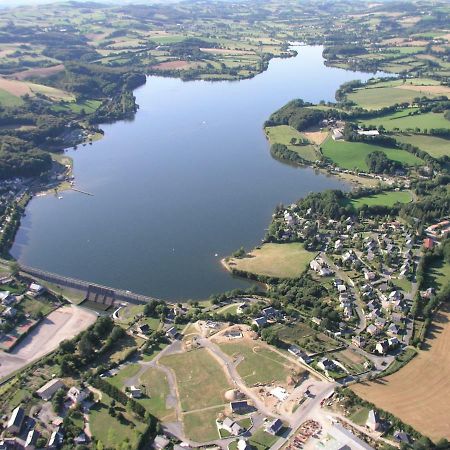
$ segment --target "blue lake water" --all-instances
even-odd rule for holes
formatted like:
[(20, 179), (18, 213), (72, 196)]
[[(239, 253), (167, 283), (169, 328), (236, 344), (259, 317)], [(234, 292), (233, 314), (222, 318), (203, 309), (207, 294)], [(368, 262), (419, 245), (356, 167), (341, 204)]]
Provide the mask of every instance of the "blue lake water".
[(105, 137), (92, 145), (66, 152), (74, 159), (76, 187), (95, 194), (91, 196), (66, 191), (60, 201), (55, 196), (37, 197), (30, 202), (11, 253), (22, 262), (42, 269), (115, 287), (168, 299), (205, 298), (213, 293), (248, 285), (245, 281), (233, 278), (220, 266), (220, 259), (242, 246), (248, 249), (259, 244), (277, 203), (290, 203), (310, 192), (334, 188), (348, 189), (344, 183), (308, 168), (296, 168), (281, 163), (270, 156), (262, 125), (271, 113), (293, 98), (314, 102), (334, 100), (335, 91), (343, 82), (355, 79), (366, 80), (374, 75), (326, 67), (323, 63), (321, 46), (298, 47), (298, 57), (272, 60), (267, 71), (252, 79), (234, 82), (183, 81), (169, 78), (149, 77), (146, 85), (134, 91), (140, 108), (133, 121), (122, 121), (103, 126)]

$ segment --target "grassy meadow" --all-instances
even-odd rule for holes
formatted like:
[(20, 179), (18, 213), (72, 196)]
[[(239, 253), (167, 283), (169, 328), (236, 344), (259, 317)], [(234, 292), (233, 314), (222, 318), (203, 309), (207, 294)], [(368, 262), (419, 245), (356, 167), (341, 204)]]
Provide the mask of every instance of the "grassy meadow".
[(365, 160), (368, 154), (377, 150), (382, 151), (389, 159), (394, 160), (409, 166), (421, 165), (424, 161), (412, 154), (402, 150), (394, 149), (358, 142), (335, 141), (329, 137), (322, 146), (322, 153), (340, 167), (346, 169), (355, 169), (363, 171), (368, 171), (368, 167)]
[(248, 255), (241, 258), (230, 258), (228, 264), (233, 268), (254, 274), (269, 276), (280, 278), (294, 278), (300, 276), (314, 257), (315, 253), (305, 250), (303, 243), (288, 243), (284, 244), (268, 243), (252, 251)]
[(350, 200), (350, 204), (355, 208), (359, 208), (365, 205), (369, 206), (373, 206), (377, 205), (390, 207), (397, 203), (408, 203), (412, 201), (412, 197), (411, 192), (407, 191), (389, 191), (385, 192), (382, 192), (378, 194), (362, 197), (355, 199)]
[[(450, 157), (450, 140), (444, 139), (439, 137), (423, 135), (407, 134), (409, 135), (399, 135), (395, 136), (395, 139), (400, 142), (410, 144), (416, 146), (422, 150), (428, 153), (435, 158), (439, 158), (446, 155)], [(450, 121), (447, 121), (449, 125), (450, 128)]]

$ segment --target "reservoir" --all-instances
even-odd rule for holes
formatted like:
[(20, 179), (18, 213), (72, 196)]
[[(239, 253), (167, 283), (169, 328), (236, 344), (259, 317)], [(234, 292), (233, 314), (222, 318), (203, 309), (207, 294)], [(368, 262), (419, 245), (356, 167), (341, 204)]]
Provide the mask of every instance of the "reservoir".
[(336, 89), (344, 82), (355, 79), (366, 80), (374, 75), (325, 67), (322, 56), (322, 46), (297, 47), (298, 57), (272, 60), (267, 71), (249, 80), (226, 82), (183, 81), (169, 78), (149, 76), (146, 85), (134, 91), (140, 108), (134, 119), (100, 126), (105, 132), (104, 138), (92, 145), (66, 151), (73, 158), (76, 187), (94, 195), (90, 196), (73, 191), (63, 192), (61, 200), (52, 195), (32, 198), (11, 252), (22, 263), (60, 274), (166, 299), (203, 299), (211, 294), (249, 285), (243, 280), (235, 279), (222, 268), (220, 259), (242, 246), (249, 250), (261, 242), (275, 206), (280, 203), (289, 204), (310, 192), (334, 188), (349, 189), (344, 183), (308, 168), (291, 167), (272, 158), (261, 126), (269, 115), (290, 100), (298, 98), (313, 102), (333, 101)]

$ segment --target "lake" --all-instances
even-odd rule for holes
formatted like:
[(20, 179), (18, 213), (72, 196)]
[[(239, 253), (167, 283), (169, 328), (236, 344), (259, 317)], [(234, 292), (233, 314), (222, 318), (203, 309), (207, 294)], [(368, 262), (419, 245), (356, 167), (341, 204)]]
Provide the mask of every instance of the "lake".
[(261, 126), (269, 115), (291, 99), (298, 98), (313, 102), (332, 101), (339, 84), (354, 79), (366, 80), (374, 75), (331, 68), (324, 66), (321, 46), (297, 47), (298, 57), (272, 60), (267, 71), (249, 80), (226, 82), (184, 81), (160, 77), (148, 77), (147, 84), (134, 91), (140, 108), (134, 120), (104, 125), (105, 137), (91, 145), (66, 152), (73, 158), (76, 187), (94, 194), (90, 196), (71, 191), (62, 193), (63, 200), (51, 195), (33, 198), (28, 207), (11, 252), (20, 262), (60, 274), (167, 299), (207, 298), (210, 294), (248, 285), (246, 281), (234, 278), (222, 268), (219, 260), (243, 245), (247, 250), (259, 244), (269, 223), (275, 206), (280, 203), (291, 203), (310, 192), (332, 188), (349, 189), (345, 183), (308, 168), (291, 167), (272, 158)]

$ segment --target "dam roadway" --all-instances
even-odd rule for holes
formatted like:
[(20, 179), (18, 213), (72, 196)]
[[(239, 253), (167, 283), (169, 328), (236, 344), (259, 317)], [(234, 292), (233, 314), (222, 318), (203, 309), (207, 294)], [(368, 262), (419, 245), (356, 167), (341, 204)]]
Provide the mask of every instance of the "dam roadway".
[(127, 290), (119, 289), (98, 284), (83, 280), (64, 276), (25, 265), (19, 264), (20, 272), (24, 274), (56, 285), (60, 287), (73, 289), (87, 293), (89, 288), (94, 288), (100, 290), (114, 291), (114, 297), (116, 302), (126, 302), (136, 304), (141, 304), (149, 302), (153, 300), (161, 300), (156, 298), (134, 293)]

